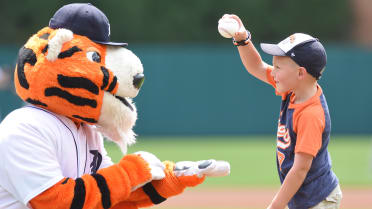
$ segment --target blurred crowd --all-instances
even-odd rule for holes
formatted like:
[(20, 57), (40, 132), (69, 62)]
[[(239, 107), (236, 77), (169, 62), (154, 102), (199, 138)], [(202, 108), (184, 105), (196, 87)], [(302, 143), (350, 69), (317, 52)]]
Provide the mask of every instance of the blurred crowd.
[(11, 88), (11, 80), (10, 67), (6, 66), (0, 66), (0, 90), (7, 90)]
[[(0, 66), (0, 93), (2, 92), (7, 93), (12, 89), (11, 80), (11, 68), (8, 66)], [(2, 120), (6, 113), (4, 111), (2, 107), (3, 105), (0, 104), (0, 121)], [(5, 100), (4, 102), (4, 97), (1, 101), (1, 103), (6, 102)]]

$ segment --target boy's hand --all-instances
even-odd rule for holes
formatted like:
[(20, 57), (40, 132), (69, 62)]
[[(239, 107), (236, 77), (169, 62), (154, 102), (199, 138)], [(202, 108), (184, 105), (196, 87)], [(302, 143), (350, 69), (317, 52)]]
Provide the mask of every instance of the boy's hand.
[(237, 15), (231, 14), (226, 14), (221, 18), (232, 18), (236, 20), (239, 24), (239, 31), (234, 34), (233, 37), (236, 41), (239, 41), (246, 40), (248, 36), (247, 32), (244, 26), (244, 25), (241, 20)]

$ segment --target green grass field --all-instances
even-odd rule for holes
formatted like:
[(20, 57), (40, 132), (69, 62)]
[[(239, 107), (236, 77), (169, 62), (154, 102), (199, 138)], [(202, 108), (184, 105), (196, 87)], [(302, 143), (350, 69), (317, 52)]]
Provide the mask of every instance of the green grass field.
[[(279, 185), (279, 181), (277, 175), (275, 160), (275, 149), (276, 145), (275, 138), (270, 136), (244, 136), (239, 137), (219, 136), (217, 137), (139, 137), (136, 144), (129, 148), (128, 153), (142, 150), (150, 152), (156, 155), (159, 159), (176, 161), (189, 160), (193, 161), (213, 158), (213, 159), (230, 161), (231, 166), (231, 175), (223, 178), (209, 178), (201, 187), (275, 187)], [(372, 136), (332, 136), (330, 144), (328, 148), (332, 158), (334, 171), (339, 178), (342, 186), (347, 187), (372, 187)], [(119, 161), (122, 155), (116, 145), (110, 142), (106, 142), (105, 146), (109, 154), (115, 162)]]

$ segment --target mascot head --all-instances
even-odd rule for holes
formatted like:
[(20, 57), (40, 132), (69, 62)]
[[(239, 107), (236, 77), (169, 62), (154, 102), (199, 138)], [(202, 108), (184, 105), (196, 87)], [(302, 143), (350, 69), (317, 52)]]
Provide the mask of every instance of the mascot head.
[(136, 108), (131, 99), (137, 95), (144, 80), (143, 69), (141, 62), (137, 56), (124, 47), (127, 43), (120, 43), (110, 42), (110, 27), (107, 17), (98, 9), (92, 5), (76, 3), (62, 6), (51, 19), (48, 27), (43, 28), (36, 34), (32, 36), (20, 50), (15, 71), (15, 85), (17, 94), (25, 101), (69, 118), (77, 124), (82, 122), (96, 125), (99, 131), (115, 142), (126, 152), (126, 146), (135, 142), (135, 135), (132, 130), (137, 118)]

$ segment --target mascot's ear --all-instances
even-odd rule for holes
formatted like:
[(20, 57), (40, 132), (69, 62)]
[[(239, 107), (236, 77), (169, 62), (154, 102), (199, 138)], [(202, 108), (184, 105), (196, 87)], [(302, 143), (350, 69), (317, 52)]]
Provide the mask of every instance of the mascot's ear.
[(48, 43), (48, 53), (46, 57), (49, 61), (55, 61), (58, 57), (59, 53), (61, 52), (62, 46), (64, 43), (69, 41), (73, 39), (73, 32), (67, 29), (58, 29), (57, 28), (56, 33)]

